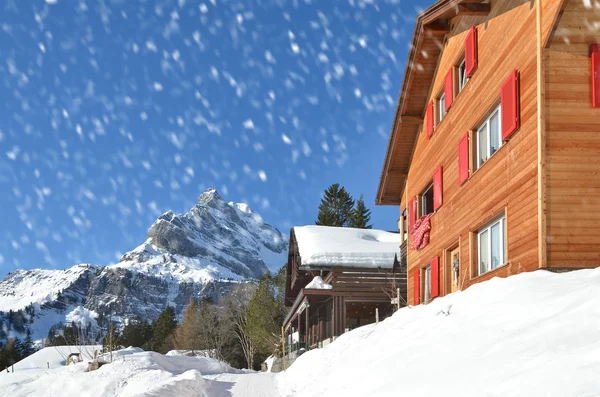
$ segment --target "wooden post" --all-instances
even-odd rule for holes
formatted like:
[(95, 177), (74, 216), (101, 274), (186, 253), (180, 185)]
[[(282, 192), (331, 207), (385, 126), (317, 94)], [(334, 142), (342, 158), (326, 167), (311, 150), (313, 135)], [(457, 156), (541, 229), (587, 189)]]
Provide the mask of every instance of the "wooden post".
[(298, 326), (297, 335), (298, 333), (297, 341), (296, 345), (297, 345), (296, 349), (298, 352), (300, 348), (301, 336), (301, 315), (299, 314), (297, 314), (298, 320)]
[(282, 351), (283, 363), (283, 367), (284, 371), (286, 370), (286, 366), (285, 347), (285, 334), (283, 325), (281, 329), (282, 341)]
[(397, 310), (401, 309), (400, 308), (400, 288), (397, 288)]
[(375, 312), (376, 316), (376, 324), (378, 324), (379, 320), (379, 314), (378, 309), (377, 307)]
[(47, 366), (49, 370), (49, 362), (47, 362)]
[(309, 337), (310, 333), (309, 320), (309, 310), (308, 299), (307, 301), (307, 305), (305, 309), (305, 336), (306, 334), (305, 341), (305, 346), (306, 344), (305, 350), (308, 351), (310, 346), (308, 345), (310, 344)]

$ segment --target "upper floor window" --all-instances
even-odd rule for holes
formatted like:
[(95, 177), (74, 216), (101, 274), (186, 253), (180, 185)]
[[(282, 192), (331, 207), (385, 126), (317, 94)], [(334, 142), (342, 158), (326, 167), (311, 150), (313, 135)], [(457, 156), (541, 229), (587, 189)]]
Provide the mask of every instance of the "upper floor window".
[(446, 113), (445, 107), (446, 109), (445, 102), (445, 96), (444, 92), (442, 92), (437, 101), (438, 108), (437, 109), (438, 114), (437, 115), (437, 123), (439, 123), (445, 115)]
[(434, 212), (434, 193), (433, 184), (430, 184), (422, 193), (420, 197), (421, 199), (421, 217), (426, 215)]
[(463, 58), (458, 68), (459, 80), (459, 91), (462, 91), (468, 80), (468, 78), (466, 72), (466, 63), (464, 58)]
[(500, 132), (501, 125), (501, 121), (500, 117), (501, 107), (499, 106), (494, 109), (490, 115), (481, 125), (477, 130), (476, 134), (477, 140), (477, 150), (476, 167), (478, 168), (492, 155), (497, 151), (502, 144), (502, 140)]
[(503, 265), (506, 261), (505, 215), (503, 216), (481, 229), (478, 233), (478, 264), (477, 268), (478, 274), (483, 274), (496, 268)]

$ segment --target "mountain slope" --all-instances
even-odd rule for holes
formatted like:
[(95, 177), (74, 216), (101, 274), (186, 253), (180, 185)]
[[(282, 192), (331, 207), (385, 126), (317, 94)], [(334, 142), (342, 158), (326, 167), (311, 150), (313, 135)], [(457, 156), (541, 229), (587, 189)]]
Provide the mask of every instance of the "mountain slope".
[(9, 273), (0, 284), (0, 341), (11, 336), (22, 336), (29, 330), (35, 338), (44, 338), (52, 326), (65, 322), (69, 313), (82, 311), (81, 306), (97, 317), (99, 326), (104, 326), (109, 315), (114, 315), (119, 322), (137, 316), (153, 321), (168, 304), (180, 314), (192, 298), (209, 297), (216, 301), (236, 283), (259, 278), (268, 270), (276, 271), (284, 265), (287, 258), (287, 238), (274, 227), (266, 223), (245, 204), (226, 203), (214, 189), (209, 189), (199, 196), (198, 201), (188, 213), (176, 215), (171, 210), (159, 217), (149, 229), (147, 241), (124, 255), (119, 263), (107, 266), (78, 265), (66, 270), (19, 270)]
[(541, 271), (520, 274), (504, 279), (496, 278), (434, 301), (428, 305), (403, 308), (392, 317), (377, 324), (362, 327), (345, 334), (325, 348), (304, 353), (278, 380), (287, 397), (340, 396), (458, 396), (462, 397), (499, 396), (600, 396), (600, 344), (598, 337), (600, 326), (600, 269), (558, 274)]

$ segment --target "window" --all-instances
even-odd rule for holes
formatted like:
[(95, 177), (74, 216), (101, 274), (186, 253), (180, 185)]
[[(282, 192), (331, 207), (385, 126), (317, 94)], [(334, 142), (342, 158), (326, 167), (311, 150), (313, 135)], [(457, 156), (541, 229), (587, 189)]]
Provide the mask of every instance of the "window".
[(500, 116), (501, 108), (499, 105), (477, 130), (476, 134), (477, 140), (477, 153), (476, 166), (478, 168), (492, 155), (497, 151), (502, 144), (501, 133), (500, 135), (501, 121)]
[(403, 229), (403, 233), (402, 240), (403, 242), (407, 240), (408, 232), (408, 214), (406, 209), (405, 209), (402, 214)]
[(478, 234), (478, 268), (477, 270), (479, 275), (483, 274), (496, 268), (503, 265), (506, 261), (505, 221), (505, 217), (503, 216), (477, 232)]
[(421, 217), (426, 215), (434, 212), (434, 193), (433, 184), (430, 184), (423, 192), (420, 197), (421, 197)]
[(438, 98), (437, 103), (438, 107), (437, 112), (438, 110), (438, 118), (437, 123), (439, 123), (442, 119), (446, 113), (445, 107), (445, 95), (443, 91), (442, 93)]
[(405, 210), (401, 212), (400, 218), (398, 220), (398, 227), (400, 234), (401, 239), (400, 242), (402, 243), (406, 241), (408, 233), (408, 212), (405, 208)]
[(468, 79), (466, 72), (466, 63), (464, 57), (458, 68), (459, 76), (459, 93), (464, 87)]
[(424, 282), (423, 289), (423, 303), (428, 304), (431, 299), (431, 266), (429, 265), (423, 269), (423, 284)]

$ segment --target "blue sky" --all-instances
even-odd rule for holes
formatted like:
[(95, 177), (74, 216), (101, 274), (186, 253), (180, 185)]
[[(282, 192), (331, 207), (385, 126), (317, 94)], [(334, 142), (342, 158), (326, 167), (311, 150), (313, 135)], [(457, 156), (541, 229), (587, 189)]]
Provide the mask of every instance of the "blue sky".
[(78, 263), (109, 264), (144, 241), (150, 224), (164, 211), (186, 212), (206, 188), (214, 186), (227, 201), (246, 202), (267, 221), (286, 233), (294, 225), (314, 223), (321, 192), (332, 183), (342, 183), (356, 198), (363, 192), (376, 228), (395, 229), (398, 207), (374, 207), (374, 199), (416, 15), (430, 2), (358, 0), (232, 1), (212, 0), (134, 1), (8, 0), (0, 4), (0, 203), (2, 213), (0, 235), (0, 277), (17, 268), (66, 268)]

